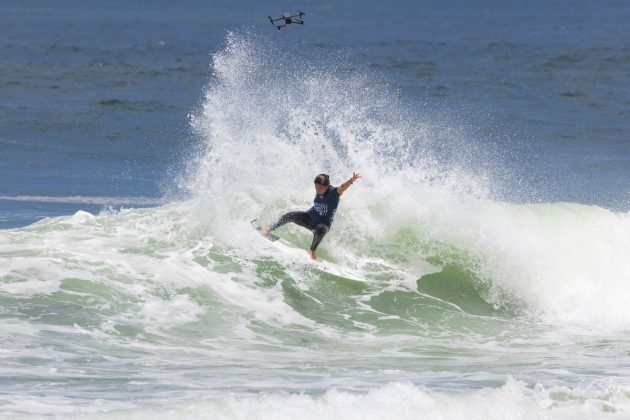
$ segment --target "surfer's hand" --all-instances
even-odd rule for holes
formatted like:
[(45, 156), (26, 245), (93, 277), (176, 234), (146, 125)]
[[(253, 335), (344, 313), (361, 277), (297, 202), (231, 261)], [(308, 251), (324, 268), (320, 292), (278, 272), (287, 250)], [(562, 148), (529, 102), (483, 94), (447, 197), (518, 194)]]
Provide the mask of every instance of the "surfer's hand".
[(337, 191), (338, 195), (341, 195), (349, 186), (353, 184), (353, 182), (362, 177), (361, 176), (361, 175), (355, 172), (354, 171), (352, 177), (338, 187), (337, 186)]

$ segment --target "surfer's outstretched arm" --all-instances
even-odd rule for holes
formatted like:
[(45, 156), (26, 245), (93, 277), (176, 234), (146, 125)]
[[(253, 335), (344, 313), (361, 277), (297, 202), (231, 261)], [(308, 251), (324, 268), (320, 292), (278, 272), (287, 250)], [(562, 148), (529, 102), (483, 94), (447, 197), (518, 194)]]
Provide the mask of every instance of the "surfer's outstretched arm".
[(339, 195), (343, 194), (343, 192), (353, 184), (353, 182), (362, 177), (361, 176), (361, 175), (355, 172), (354, 171), (352, 177), (343, 183), (338, 187), (337, 188), (337, 194)]

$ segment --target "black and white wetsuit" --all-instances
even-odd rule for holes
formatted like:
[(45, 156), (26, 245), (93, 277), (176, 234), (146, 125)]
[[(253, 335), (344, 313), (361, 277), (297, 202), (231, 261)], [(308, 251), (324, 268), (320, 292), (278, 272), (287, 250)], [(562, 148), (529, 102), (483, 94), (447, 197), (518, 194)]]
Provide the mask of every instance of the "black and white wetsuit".
[(313, 206), (307, 211), (299, 211), (289, 212), (280, 217), (278, 220), (268, 227), (271, 231), (287, 223), (292, 222), (311, 230), (314, 234), (313, 240), (310, 249), (314, 252), (323, 238), (330, 229), (332, 223), (340, 200), (336, 187), (328, 186), (328, 190), (322, 195), (316, 195)]

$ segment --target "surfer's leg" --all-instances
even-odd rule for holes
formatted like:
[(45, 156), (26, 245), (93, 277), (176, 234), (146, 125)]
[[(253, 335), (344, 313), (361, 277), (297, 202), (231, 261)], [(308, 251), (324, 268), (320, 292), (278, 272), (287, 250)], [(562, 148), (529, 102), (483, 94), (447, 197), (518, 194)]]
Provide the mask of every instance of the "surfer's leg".
[(299, 211), (289, 212), (280, 217), (279, 219), (268, 227), (269, 232), (270, 231), (274, 230), (283, 225), (287, 223), (292, 222), (306, 228), (310, 229), (311, 219), (307, 212)]
[(325, 224), (318, 224), (313, 231), (314, 235), (312, 243), (310, 249), (312, 253), (311, 255), (313, 256), (316, 249), (320, 243), (323, 238), (329, 230), (331, 228)]

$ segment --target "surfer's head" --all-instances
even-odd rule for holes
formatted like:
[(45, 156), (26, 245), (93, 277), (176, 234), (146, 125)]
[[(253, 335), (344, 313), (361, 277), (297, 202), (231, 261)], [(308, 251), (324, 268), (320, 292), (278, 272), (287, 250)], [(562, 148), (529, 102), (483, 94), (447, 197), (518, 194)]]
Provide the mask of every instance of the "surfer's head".
[(319, 185), (327, 187), (330, 183), (329, 179), (329, 175), (325, 174), (322, 173), (322, 174), (317, 175), (315, 179), (314, 178), (314, 183)]
[(324, 194), (327, 190), (330, 183), (329, 179), (329, 175), (325, 174), (321, 174), (317, 175), (314, 180), (315, 187), (317, 195), (318, 194)]

